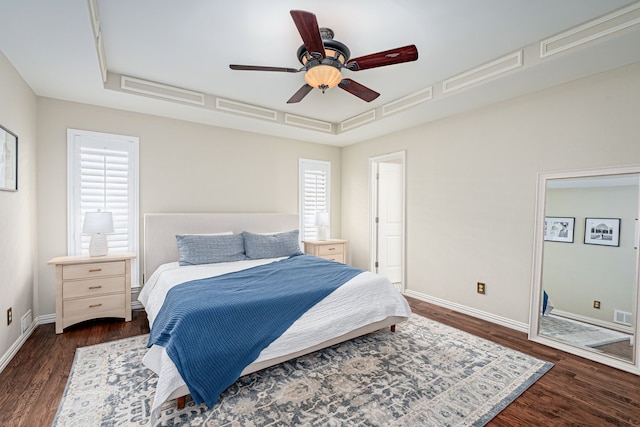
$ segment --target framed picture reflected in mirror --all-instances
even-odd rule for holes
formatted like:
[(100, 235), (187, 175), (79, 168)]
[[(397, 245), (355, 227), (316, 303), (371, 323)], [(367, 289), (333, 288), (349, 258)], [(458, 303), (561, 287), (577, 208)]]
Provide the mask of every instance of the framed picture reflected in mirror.
[(584, 243), (589, 244), (619, 247), (620, 225), (620, 218), (585, 218), (585, 230)]
[(544, 240), (547, 241), (563, 242), (568, 243), (573, 243), (574, 241), (575, 217), (545, 217), (544, 232)]
[(0, 190), (9, 191), (18, 191), (18, 139), (17, 135), (0, 125)]

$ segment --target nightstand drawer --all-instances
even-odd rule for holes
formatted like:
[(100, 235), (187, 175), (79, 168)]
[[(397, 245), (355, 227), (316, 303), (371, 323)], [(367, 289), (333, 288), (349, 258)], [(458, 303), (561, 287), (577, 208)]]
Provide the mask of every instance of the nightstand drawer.
[(319, 257), (321, 258), (341, 263), (345, 263), (345, 259), (344, 254), (340, 253), (340, 254), (329, 255), (321, 256)]
[(63, 282), (63, 298), (65, 299), (81, 297), (88, 297), (119, 292), (124, 293), (126, 285), (124, 276), (115, 277), (99, 278), (67, 282)]
[(94, 315), (103, 312), (120, 310), (120, 311), (124, 312), (125, 302), (125, 294), (108, 295), (96, 297), (70, 300), (63, 301), (63, 312), (65, 317), (83, 316), (92, 315), (86, 318), (99, 317)]
[(320, 257), (324, 257), (328, 255), (330, 255), (343, 254), (344, 250), (344, 244), (331, 244), (329, 245), (323, 245), (318, 247), (318, 254)]
[(63, 280), (84, 279), (95, 277), (118, 275), (125, 275), (125, 261), (117, 261), (115, 262), (102, 262), (67, 265), (63, 265)]

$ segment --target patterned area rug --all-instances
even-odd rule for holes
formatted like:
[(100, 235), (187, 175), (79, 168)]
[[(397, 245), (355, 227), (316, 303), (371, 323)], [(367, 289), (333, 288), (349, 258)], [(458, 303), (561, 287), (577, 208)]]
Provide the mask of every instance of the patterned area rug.
[(540, 333), (546, 336), (553, 338), (579, 346), (590, 347), (596, 347), (622, 341), (629, 340), (631, 335), (585, 323), (554, 315), (541, 316), (540, 325)]
[[(165, 402), (157, 425), (184, 426), (188, 425), (233, 426), (482, 426), (508, 405), (554, 365), (414, 314), (408, 322), (398, 325), (396, 334), (387, 329), (307, 355), (241, 378), (222, 394), (217, 404), (211, 410), (188, 399), (186, 408), (178, 411), (174, 401)], [(150, 406), (155, 390), (156, 376), (141, 365), (147, 335), (77, 349), (75, 360), (53, 426), (135, 426), (150, 425)]]

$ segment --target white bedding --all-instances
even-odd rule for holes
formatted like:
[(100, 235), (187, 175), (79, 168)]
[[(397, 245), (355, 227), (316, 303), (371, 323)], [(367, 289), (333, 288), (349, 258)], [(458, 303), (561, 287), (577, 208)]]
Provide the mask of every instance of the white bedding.
[[(340, 287), (303, 315), (282, 335), (261, 352), (256, 362), (290, 354), (324, 342), (364, 326), (387, 318), (391, 316), (409, 317), (411, 311), (406, 301), (386, 278), (370, 272), (363, 272)], [(139, 301), (145, 306), (151, 328), (168, 292), (173, 286), (192, 280), (214, 276), (279, 261), (284, 258), (261, 260), (250, 260), (227, 263), (187, 266), (179, 266), (177, 262), (164, 264), (157, 269), (144, 286), (139, 296)], [(163, 347), (153, 345), (143, 359), (143, 363), (159, 376), (154, 402), (152, 408), (152, 413), (178, 389), (186, 385)]]

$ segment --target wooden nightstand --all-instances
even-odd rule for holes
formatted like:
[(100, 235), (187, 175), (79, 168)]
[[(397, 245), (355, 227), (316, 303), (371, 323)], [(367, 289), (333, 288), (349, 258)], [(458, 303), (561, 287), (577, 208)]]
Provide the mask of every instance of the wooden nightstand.
[(131, 321), (131, 260), (137, 256), (133, 253), (115, 253), (100, 257), (80, 256), (62, 256), (51, 259), (47, 264), (56, 265), (56, 334), (62, 333), (64, 328), (82, 321), (104, 317), (122, 317), (127, 321)]
[(316, 241), (303, 241), (304, 245), (304, 253), (320, 257), (326, 259), (342, 263), (346, 263), (347, 259), (347, 252), (346, 245), (348, 241), (339, 239), (328, 239), (330, 240)]

